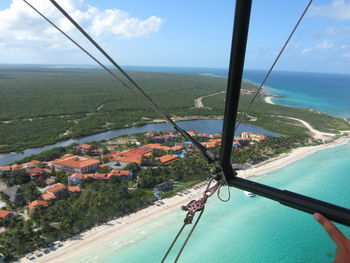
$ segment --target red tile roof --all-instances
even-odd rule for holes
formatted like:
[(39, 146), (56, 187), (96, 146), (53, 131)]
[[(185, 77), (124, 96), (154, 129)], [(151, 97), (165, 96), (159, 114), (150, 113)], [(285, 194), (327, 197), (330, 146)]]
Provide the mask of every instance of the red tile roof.
[(56, 199), (56, 196), (52, 193), (46, 193), (42, 195), (42, 198), (46, 201), (52, 200)]
[(79, 149), (89, 150), (91, 147), (91, 145), (87, 144), (81, 144), (75, 147)]
[(108, 174), (96, 174), (92, 177), (95, 179), (110, 179)]
[(23, 166), (33, 167), (37, 165), (41, 164), (41, 162), (36, 160), (33, 160), (29, 162), (23, 164)]
[(133, 148), (135, 149), (131, 149), (127, 151), (126, 152), (138, 154), (142, 154), (141, 155), (151, 152), (150, 150), (139, 148)]
[(48, 206), (48, 202), (46, 201), (40, 200), (36, 200), (32, 202), (28, 205), (30, 211), (34, 209), (38, 206), (42, 206), (46, 207)]
[(11, 171), (12, 169), (12, 167), (10, 166), (2, 166), (1, 165), (0, 170), (5, 171)]
[(68, 188), (69, 192), (81, 192), (81, 187), (79, 186), (69, 186)]
[(0, 218), (4, 219), (5, 218), (12, 214), (13, 212), (14, 211), (6, 210), (0, 210)]
[(77, 173), (72, 174), (70, 177), (73, 177), (74, 179), (74, 177), (82, 179), (86, 178), (85, 177), (85, 175)]
[(179, 159), (179, 157), (175, 155), (167, 155), (160, 157), (159, 160), (163, 165), (166, 165)]
[(184, 149), (184, 147), (180, 145), (176, 145), (170, 148), (170, 149), (174, 151), (179, 151), (183, 149)]
[(125, 176), (129, 174), (131, 172), (128, 170), (120, 170), (114, 169), (107, 174), (110, 176), (114, 176), (112, 175), (119, 176)]
[(136, 163), (140, 165), (142, 161), (142, 156), (138, 155), (133, 156), (127, 155), (129, 156), (117, 156), (113, 159), (117, 162), (134, 163)]
[(160, 147), (156, 148), (164, 151), (168, 151), (172, 148), (171, 147), (165, 146), (158, 146)]
[(158, 143), (153, 143), (151, 144), (147, 144), (143, 146), (143, 148), (154, 149), (159, 147), (160, 146), (162, 145)]
[(48, 188), (45, 190), (49, 193), (53, 193), (54, 194), (58, 192), (66, 189), (67, 188), (64, 184), (58, 183), (56, 184), (55, 185)]
[(99, 160), (92, 158), (85, 158), (85, 157), (70, 155), (72, 156), (64, 157), (52, 161), (52, 163), (57, 164), (64, 165), (76, 168), (82, 168), (88, 166), (99, 164), (100, 162)]

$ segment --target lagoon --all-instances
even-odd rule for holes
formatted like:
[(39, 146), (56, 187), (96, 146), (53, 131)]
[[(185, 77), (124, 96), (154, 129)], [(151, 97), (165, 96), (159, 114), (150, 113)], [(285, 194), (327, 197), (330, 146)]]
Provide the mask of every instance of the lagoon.
[[(159, 131), (174, 130), (172, 126), (166, 123), (153, 123), (144, 125), (120, 129), (113, 130), (96, 134), (79, 139), (72, 139), (60, 142), (55, 144), (49, 145), (42, 147), (30, 149), (25, 149), (22, 153), (0, 154), (0, 165), (6, 165), (13, 162), (17, 161), (31, 155), (40, 153), (40, 152), (54, 148), (54, 147), (67, 146), (73, 143), (84, 143), (92, 141), (96, 141), (107, 140), (119, 136), (145, 132), (152, 131), (161, 132)], [(182, 121), (177, 122), (182, 128), (188, 131), (195, 131), (201, 133), (208, 133), (210, 134), (221, 133), (222, 129), (223, 121), (215, 119), (200, 120)], [(253, 125), (241, 124), (237, 130), (236, 134), (239, 134), (245, 131), (249, 131), (253, 132), (262, 133), (266, 135), (277, 136), (281, 136), (280, 134), (263, 129)]]

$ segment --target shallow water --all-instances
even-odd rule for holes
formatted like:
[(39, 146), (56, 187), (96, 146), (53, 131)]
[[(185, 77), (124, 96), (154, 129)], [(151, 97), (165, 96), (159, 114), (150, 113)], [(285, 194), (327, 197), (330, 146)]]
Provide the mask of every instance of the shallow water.
[[(216, 196), (209, 200), (206, 210), (201, 221), (178, 262), (257, 262), (261, 263), (274, 262), (292, 263), (299, 262), (331, 262), (334, 255), (335, 247), (328, 237), (310, 215), (297, 211), (261, 197), (250, 198), (244, 195), (242, 191), (233, 188), (231, 199), (228, 203), (221, 203)], [(275, 172), (254, 179), (262, 183), (307, 195), (350, 208), (350, 164), (349, 160), (350, 152), (350, 144), (321, 151)], [(109, 263), (126, 262), (159, 262), (181, 225), (184, 214), (180, 209), (163, 216), (156, 221), (150, 222), (109, 241), (103, 244), (96, 245), (93, 251), (80, 256), (70, 262), (105, 262)], [(181, 241), (170, 255), (168, 262), (172, 262)], [(350, 228), (341, 227), (349, 237)]]

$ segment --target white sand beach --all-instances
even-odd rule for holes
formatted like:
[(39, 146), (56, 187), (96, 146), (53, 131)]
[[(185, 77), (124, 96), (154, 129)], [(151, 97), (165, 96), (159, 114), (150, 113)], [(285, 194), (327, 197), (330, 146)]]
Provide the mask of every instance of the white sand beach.
[[(75, 257), (93, 249), (97, 245), (108, 241), (120, 235), (149, 221), (157, 218), (186, 204), (191, 200), (200, 198), (206, 186), (206, 182), (203, 182), (190, 189), (183, 190), (186, 192), (167, 199), (162, 200), (163, 204), (154, 205), (127, 216), (113, 220), (105, 224), (91, 229), (81, 234), (79, 239), (74, 240), (74, 238), (64, 242), (61, 242), (62, 246), (47, 254), (43, 253), (42, 251), (38, 251), (20, 260), (20, 262), (67, 262)], [(279, 169), (316, 152), (329, 148), (346, 144), (350, 142), (350, 137), (344, 136), (330, 143), (313, 146), (302, 147), (295, 149), (291, 152), (266, 161), (246, 170), (239, 171), (238, 175), (247, 178), (268, 173)], [(31, 260), (28, 259), (35, 256), (35, 259)], [(39, 258), (36, 255), (41, 254)]]
[(264, 99), (266, 103), (271, 104), (275, 104), (272, 100), (273, 97), (268, 96), (267, 95)]

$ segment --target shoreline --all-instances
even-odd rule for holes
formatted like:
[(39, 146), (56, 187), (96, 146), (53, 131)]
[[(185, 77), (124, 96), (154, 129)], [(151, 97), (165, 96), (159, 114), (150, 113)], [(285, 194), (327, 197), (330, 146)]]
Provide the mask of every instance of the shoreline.
[(267, 97), (264, 97), (265, 102), (268, 104), (270, 104), (275, 105), (275, 104), (272, 100), (273, 97), (269, 96), (265, 96)]
[[(58, 242), (64, 245), (47, 254), (42, 253), (43, 249), (35, 252), (21, 259), (20, 262), (53, 262), (57, 263), (66, 262), (73, 259), (77, 256), (92, 249), (98, 244), (106, 242), (126, 232), (174, 210), (179, 209), (181, 205), (184, 205), (192, 199), (197, 199), (202, 195), (207, 183), (203, 182), (195, 186), (186, 190), (187, 194), (178, 195), (161, 200), (164, 204), (159, 206), (155, 205), (150, 206), (128, 216), (125, 216), (108, 222), (100, 226), (95, 227), (80, 234), (81, 241), (73, 238), (63, 242)], [(334, 141), (329, 143), (313, 146), (305, 146), (294, 149), (289, 153), (283, 154), (258, 164), (246, 170), (238, 171), (238, 176), (245, 178), (251, 178), (275, 171), (317, 152), (327, 149), (343, 145), (350, 143), (350, 136), (344, 136)], [(34, 260), (29, 260), (28, 258), (41, 253), (41, 257)]]

